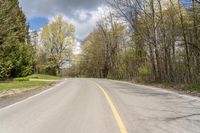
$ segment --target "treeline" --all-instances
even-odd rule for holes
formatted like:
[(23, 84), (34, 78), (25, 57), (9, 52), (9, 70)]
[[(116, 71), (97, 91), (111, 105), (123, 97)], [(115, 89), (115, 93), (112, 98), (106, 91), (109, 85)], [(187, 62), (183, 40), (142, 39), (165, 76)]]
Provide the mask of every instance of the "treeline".
[(20, 8), (19, 5), (18, 0), (1, 0), (0, 3), (0, 79), (4, 79), (14, 77), (18, 77), (25, 76), (32, 73), (34, 64), (33, 65), (34, 59), (33, 48), (31, 44), (30, 45), (28, 27), (26, 23), (26, 19), (24, 14)]
[(72, 71), (74, 75), (81, 75), (89, 77), (109, 78), (126, 79), (131, 79), (139, 81), (153, 81), (160, 82), (183, 83), (200, 83), (200, 4), (198, 0), (191, 0), (191, 2), (185, 6), (184, 5), (186, 1), (174, 0), (108, 0), (107, 2), (109, 7), (104, 16), (97, 24), (96, 28), (85, 40), (82, 45), (82, 52), (77, 62), (76, 62)]

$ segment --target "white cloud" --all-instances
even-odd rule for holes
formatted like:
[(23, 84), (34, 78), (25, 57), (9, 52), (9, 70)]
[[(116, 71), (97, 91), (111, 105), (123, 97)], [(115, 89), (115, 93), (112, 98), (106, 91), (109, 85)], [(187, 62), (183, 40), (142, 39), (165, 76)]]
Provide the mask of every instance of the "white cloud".
[[(52, 16), (48, 18), (50, 23), (54, 20), (57, 15), (59, 15), (63, 16), (64, 20), (68, 22), (73, 24), (76, 28), (76, 32), (78, 40), (82, 40), (91, 32), (92, 32), (96, 24), (96, 22), (98, 19), (97, 15), (98, 11), (98, 10), (96, 11), (92, 11), (88, 13), (90, 13), (90, 17), (88, 18), (87, 17), (88, 12), (85, 11), (81, 11), (81, 12), (80, 16), (79, 16), (82, 21), (83, 22), (78, 21), (80, 20), (74, 19), (69, 17), (64, 14), (58, 14), (54, 16)], [(83, 21), (85, 19), (86, 19), (88, 20)]]
[(102, 1), (100, 0), (33, 0), (35, 1), (27, 0), (19, 0), (22, 8), (29, 20), (30, 19), (34, 17), (43, 17), (48, 18), (51, 22), (56, 16), (60, 15), (64, 16), (64, 20), (68, 21), (76, 26), (77, 36), (79, 40), (83, 40), (93, 29), (94, 28), (97, 17), (96, 13), (98, 12), (100, 6), (102, 6)]
[(55, 15), (58, 13), (62, 13), (66, 15), (71, 17), (75, 17), (75, 15), (74, 13), (79, 10), (93, 11), (101, 5), (102, 1), (100, 0), (32, 0), (34, 1), (28, 0), (19, 0), (20, 2), (20, 4), (28, 17), (39, 16), (50, 16)]

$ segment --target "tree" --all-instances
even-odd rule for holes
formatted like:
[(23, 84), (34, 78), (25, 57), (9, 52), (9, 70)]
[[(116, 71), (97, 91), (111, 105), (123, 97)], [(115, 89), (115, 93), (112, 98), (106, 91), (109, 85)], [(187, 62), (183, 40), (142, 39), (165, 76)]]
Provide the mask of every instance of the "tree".
[(9, 0), (5, 1), (0, 1), (0, 63), (0, 74), (1, 72), (0, 78), (15, 77), (21, 76), (25, 76), (32, 73), (32, 63), (33, 65), (32, 58), (33, 54), (31, 54), (32, 48), (32, 47), (29, 42), (28, 29), (28, 27), (26, 23), (26, 19), (24, 14), (20, 8), (19, 5), (18, 0)]
[(72, 54), (72, 50), (71, 46), (75, 43), (75, 28), (72, 24), (65, 22), (61, 16), (58, 16), (52, 23), (47, 26), (44, 27), (41, 32), (41, 39), (42, 45), (44, 48), (44, 50), (48, 59), (48, 62), (45, 62), (47, 66), (55, 70), (57, 75), (61, 74), (60, 73), (60, 70), (64, 62), (64, 60), (70, 58), (71, 54)]
[(200, 82), (200, 40), (199, 36), (200, 30), (200, 5), (197, 1), (193, 0), (190, 6), (185, 7), (180, 0), (106, 0), (111, 9), (106, 11), (106, 17), (97, 22), (96, 30), (90, 34), (83, 43), (82, 48), (82, 53), (80, 57), (82, 61), (79, 63), (80, 67), (81, 73), (91, 77), (116, 78), (121, 78), (139, 81), (146, 81), (176, 83), (196, 83)]
[[(148, 80), (159, 82), (186, 83), (198, 83), (200, 80), (200, 45), (199, 34), (200, 29), (199, 25), (200, 21), (200, 6), (198, 1), (193, 0), (191, 6), (185, 8), (179, 0), (113, 0), (107, 0), (108, 4), (112, 9), (110, 14), (108, 14), (110, 22), (105, 19), (97, 23), (96, 31), (92, 35), (92, 40), (88, 44), (88, 39), (91, 40), (91, 35), (87, 40), (87, 45), (83, 44), (83, 45), (87, 46), (87, 51), (83, 50), (83, 54), (90, 63), (86, 63), (82, 69), (87, 68), (87, 72), (96, 72), (101, 69), (102, 77), (108, 77), (115, 78), (116, 76), (126, 78), (137, 80), (137, 79)], [(116, 37), (113, 37), (111, 33), (117, 33), (115, 28), (112, 27), (119, 21), (128, 27), (127, 30), (128, 34), (120, 36), (120, 39)], [(118, 40), (128, 40), (124, 46)], [(92, 64), (95, 66), (95, 70), (89, 65)], [(93, 51), (96, 51), (97, 55), (93, 55)], [(100, 69), (97, 64), (100, 64)]]
[(116, 79), (119, 75), (119, 71), (117, 69), (120, 61), (118, 57), (119, 57), (121, 51), (120, 50), (123, 45), (124, 42), (123, 37), (127, 33), (126, 28), (126, 26), (119, 23), (113, 21), (114, 19), (112, 15), (110, 13), (110, 15), (103, 18), (98, 22), (96, 28), (85, 40), (82, 45), (82, 54), (80, 55), (82, 59), (82, 62), (80, 63), (82, 72), (84, 72), (80, 75), (83, 75), (102, 78), (112, 77), (116, 77)]

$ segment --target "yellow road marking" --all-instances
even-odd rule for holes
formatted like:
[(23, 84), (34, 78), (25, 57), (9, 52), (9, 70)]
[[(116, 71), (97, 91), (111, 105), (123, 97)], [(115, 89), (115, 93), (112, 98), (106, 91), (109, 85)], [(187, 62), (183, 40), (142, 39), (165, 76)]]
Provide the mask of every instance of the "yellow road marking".
[(117, 110), (111, 100), (109, 96), (106, 92), (99, 84), (95, 82), (96, 86), (102, 91), (108, 102), (110, 106), (115, 119), (117, 123), (120, 130), (120, 133), (128, 133), (122, 120)]

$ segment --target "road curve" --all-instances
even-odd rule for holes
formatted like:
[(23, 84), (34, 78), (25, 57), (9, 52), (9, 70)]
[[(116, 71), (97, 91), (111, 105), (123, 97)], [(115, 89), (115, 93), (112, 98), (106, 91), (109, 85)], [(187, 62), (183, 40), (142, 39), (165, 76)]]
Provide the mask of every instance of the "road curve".
[[(125, 132), (132, 133), (200, 133), (200, 99), (187, 96), (183, 96), (172, 92), (159, 89), (122, 82), (102, 79), (68, 79), (50, 89), (13, 105), (0, 109), (0, 133), (121, 133)], [(120, 125), (124, 126), (125, 130), (120, 130)]]

